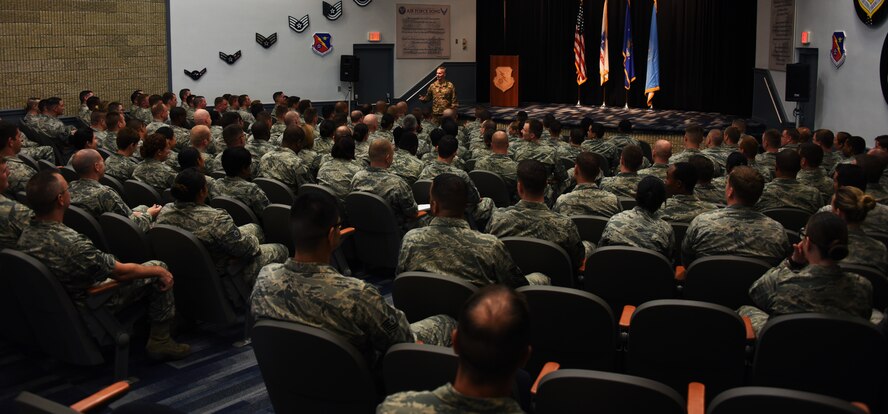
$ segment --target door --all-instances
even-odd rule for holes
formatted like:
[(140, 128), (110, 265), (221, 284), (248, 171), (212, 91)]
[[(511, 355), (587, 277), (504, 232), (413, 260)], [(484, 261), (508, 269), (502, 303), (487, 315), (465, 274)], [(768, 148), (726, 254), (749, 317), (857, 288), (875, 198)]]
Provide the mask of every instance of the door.
[(394, 99), (393, 91), (394, 87), (394, 44), (354, 44), (353, 49), (354, 54), (359, 60), (359, 80), (356, 84), (356, 93), (355, 100), (359, 103), (373, 103), (380, 99), (388, 102)]

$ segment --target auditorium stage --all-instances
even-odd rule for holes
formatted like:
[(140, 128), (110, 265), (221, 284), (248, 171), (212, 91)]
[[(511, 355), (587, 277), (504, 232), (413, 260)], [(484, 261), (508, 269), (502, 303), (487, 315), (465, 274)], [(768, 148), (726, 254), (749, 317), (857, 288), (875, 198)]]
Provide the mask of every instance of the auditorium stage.
[[(567, 104), (522, 103), (520, 107), (492, 107), (487, 104), (479, 104), (491, 112), (493, 120), (500, 123), (507, 123), (513, 120), (518, 111), (526, 111), (530, 118), (542, 119), (547, 113), (552, 113), (562, 124), (564, 128), (579, 126), (582, 119), (587, 116), (592, 118), (595, 122), (603, 124), (607, 129), (615, 129), (621, 120), (629, 119), (633, 122), (633, 131), (666, 134), (682, 134), (684, 129), (687, 125), (697, 123), (707, 131), (714, 128), (723, 129), (729, 126), (737, 116), (702, 112), (675, 110), (652, 110), (640, 108), (604, 107), (588, 105), (582, 106)], [(469, 118), (473, 118), (475, 105), (461, 105), (458, 109), (459, 114)], [(762, 129), (761, 125), (750, 121), (748, 131), (754, 131)]]

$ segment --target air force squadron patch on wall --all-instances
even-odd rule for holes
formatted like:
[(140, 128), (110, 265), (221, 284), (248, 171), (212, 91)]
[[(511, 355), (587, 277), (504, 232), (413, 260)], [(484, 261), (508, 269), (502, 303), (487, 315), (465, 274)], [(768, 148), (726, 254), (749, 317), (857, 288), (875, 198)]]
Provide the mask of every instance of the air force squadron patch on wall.
[(277, 33), (274, 33), (266, 37), (258, 33), (255, 33), (256, 42), (262, 46), (267, 49), (276, 43), (277, 39)]
[(302, 33), (308, 28), (310, 24), (309, 15), (307, 14), (299, 19), (297, 19), (291, 16), (288, 16), (288, 23), (290, 28), (294, 31), (298, 33)]
[(830, 61), (834, 64), (837, 69), (842, 66), (846, 59), (846, 55), (845, 44), (846, 36), (844, 31), (835, 31), (832, 36), (832, 47), (830, 51)]
[(885, 6), (886, 0), (852, 0), (859, 19), (867, 25), (873, 26), (879, 24), (885, 19), (886, 13), (888, 13), (888, 7)]
[(333, 48), (332, 42), (332, 38), (331, 34), (327, 33), (314, 33), (313, 38), (314, 42), (312, 46), (312, 50), (320, 56), (324, 56), (331, 52)]
[(221, 59), (230, 65), (235, 63), (241, 56), (242, 55), (241, 50), (238, 50), (238, 51), (230, 55), (228, 55), (220, 51), (219, 54), (220, 59)]
[(341, 0), (332, 5), (323, 0), (322, 7), (323, 15), (329, 20), (337, 20), (342, 15), (343, 9), (343, 5)]
[(185, 74), (195, 81), (199, 80), (205, 73), (206, 75), (207, 69), (205, 68), (204, 67), (201, 71), (195, 70), (190, 71), (186, 69), (184, 71)]

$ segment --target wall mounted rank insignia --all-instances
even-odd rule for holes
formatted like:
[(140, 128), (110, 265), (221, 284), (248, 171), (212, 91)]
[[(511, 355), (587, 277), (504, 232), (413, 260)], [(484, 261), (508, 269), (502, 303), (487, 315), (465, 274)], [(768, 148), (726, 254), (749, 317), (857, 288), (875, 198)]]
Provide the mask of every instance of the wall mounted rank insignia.
[(358, 6), (363, 7), (367, 6), (368, 5), (373, 1), (371, 0), (354, 0), (354, 1)]
[(837, 69), (845, 62), (846, 58), (845, 42), (846, 36), (844, 31), (837, 31), (832, 34), (832, 47), (830, 51), (830, 61), (834, 64)]
[(327, 33), (314, 33), (313, 38), (314, 42), (312, 46), (312, 50), (320, 56), (324, 56), (331, 52), (333, 48), (332, 42), (332, 38), (331, 34)]
[(219, 54), (220, 59), (221, 59), (230, 65), (235, 63), (242, 55), (240, 50), (239, 50), (233, 54), (229, 55), (226, 54), (220, 51)]
[(277, 33), (274, 33), (267, 37), (267, 38), (256, 32), (256, 42), (262, 46), (267, 49), (271, 47), (272, 45), (276, 43), (277, 39)]
[(884, 7), (886, 0), (852, 0), (859, 19), (864, 23), (871, 26), (881, 23), (885, 18), (888, 8), (888, 7)]
[(329, 20), (337, 20), (342, 15), (343, 9), (342, 0), (332, 5), (322, 0), (322, 7), (323, 15)]
[(292, 30), (298, 33), (302, 33), (308, 28), (310, 24), (309, 16), (307, 13), (303, 18), (297, 19), (291, 16), (288, 16), (288, 20), (289, 26)]
[(184, 71), (185, 74), (195, 81), (199, 80), (204, 74), (206, 74), (207, 70), (208, 69), (204, 68), (200, 71), (196, 70), (190, 71), (186, 69)]

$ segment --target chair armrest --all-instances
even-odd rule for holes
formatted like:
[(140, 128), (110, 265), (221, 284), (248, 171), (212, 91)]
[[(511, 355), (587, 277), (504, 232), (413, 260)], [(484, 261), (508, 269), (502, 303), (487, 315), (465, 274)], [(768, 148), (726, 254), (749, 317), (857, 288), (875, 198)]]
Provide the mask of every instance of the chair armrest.
[(347, 228), (342, 228), (339, 233), (341, 238), (356, 231), (354, 227), (345, 227)]
[(86, 290), (89, 296), (95, 296), (115, 289), (119, 286), (119, 282), (115, 281), (116, 280), (112, 280), (92, 287)]
[(545, 364), (541, 370), (531, 389), (531, 394), (536, 395), (539, 384), (542, 378), (548, 374), (557, 370), (560, 368), (560, 364), (556, 362), (552, 362), (550, 361)]
[(687, 414), (705, 414), (705, 385), (698, 382), (692, 382), (688, 384), (687, 407)]
[(86, 412), (104, 404), (124, 393), (128, 391), (130, 387), (129, 381), (119, 381), (70, 406), (71, 409), (78, 412)]
[(859, 402), (851, 402), (851, 404), (862, 410), (867, 414), (870, 414), (871, 412), (867, 405), (865, 403)]
[(415, 218), (418, 219), (428, 215), (428, 211), (424, 210), (419, 210), (416, 215)]
[(686, 268), (683, 266), (676, 266), (675, 269), (674, 279), (679, 282), (681, 282), (685, 280)]
[(625, 305), (619, 321), (619, 328), (629, 328), (630, 324), (631, 318), (637, 307), (629, 305)]
[(578, 271), (580, 274), (584, 273), (586, 264), (586, 262), (588, 258), (583, 258), (580, 264)]
[(746, 339), (748, 342), (752, 342), (756, 340), (756, 335), (754, 330), (751, 324), (751, 319), (747, 316), (743, 316), (742, 318), (746, 331)]

